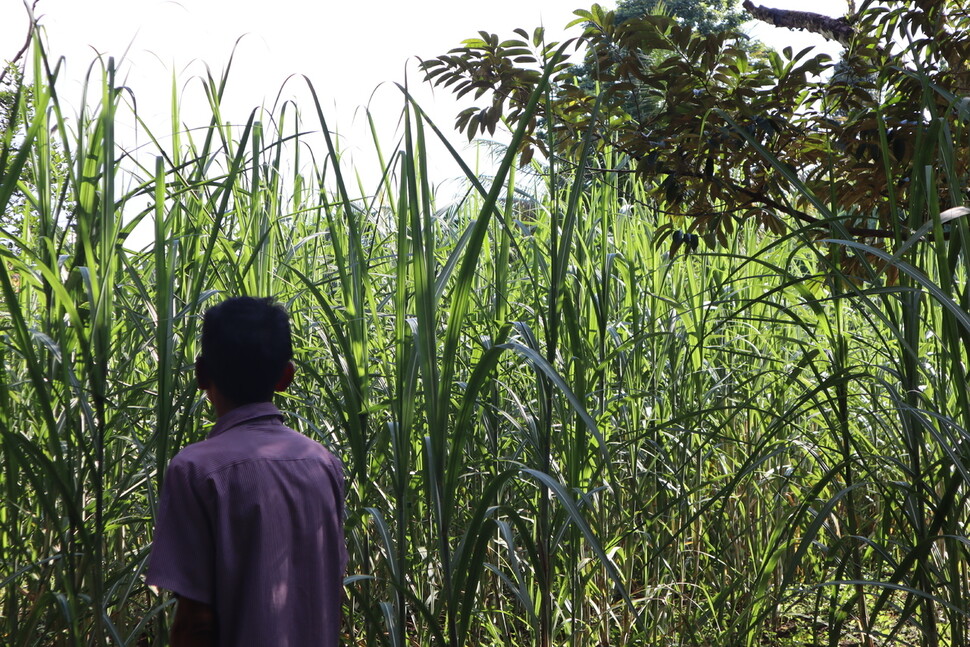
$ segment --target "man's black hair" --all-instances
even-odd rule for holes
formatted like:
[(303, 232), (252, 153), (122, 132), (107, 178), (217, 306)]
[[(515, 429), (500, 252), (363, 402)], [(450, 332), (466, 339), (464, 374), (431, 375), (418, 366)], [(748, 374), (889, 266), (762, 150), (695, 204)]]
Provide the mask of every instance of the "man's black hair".
[(240, 405), (271, 400), (277, 383), (293, 356), (289, 320), (286, 310), (271, 298), (233, 297), (207, 310), (203, 320), (201, 344), (202, 371), (234, 405)]

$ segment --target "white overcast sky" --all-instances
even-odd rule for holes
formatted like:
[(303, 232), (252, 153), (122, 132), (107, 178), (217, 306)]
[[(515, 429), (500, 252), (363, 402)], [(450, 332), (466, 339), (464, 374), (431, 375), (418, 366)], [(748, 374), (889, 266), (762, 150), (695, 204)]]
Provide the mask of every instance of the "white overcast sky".
[[(183, 122), (203, 126), (209, 114), (200, 83), (191, 79), (204, 74), (206, 63), (217, 75), (224, 68), (239, 37), (227, 88), (225, 120), (244, 121), (253, 107), (271, 104), (289, 75), (307, 74), (320, 94), (328, 117), (350, 149), (371, 148), (357, 108), (369, 103), (380, 125), (392, 132), (403, 103), (392, 83), (404, 81), (405, 71), (420, 100), (441, 126), (450, 129), (456, 109), (450, 94), (422, 87), (414, 57), (428, 58), (442, 54), (483, 30), (510, 37), (512, 28), (544, 25), (552, 40), (579, 33), (577, 28), (564, 32), (576, 8), (591, 6), (582, 0), (495, 0), (472, 2), (454, 0), (178, 0), (39, 0), (36, 11), (45, 27), (51, 54), (66, 58), (65, 84), (60, 89), (62, 100), (80, 96), (81, 77), (98, 53), (124, 59), (121, 78), (134, 91), (143, 118), (166, 129), (172, 69), (183, 86)], [(0, 59), (11, 58), (24, 40), (28, 22), (23, 0), (0, 0)], [(748, 32), (776, 47), (823, 42), (808, 35), (752, 24)], [(846, 11), (845, 0), (815, 0), (810, 10), (838, 17)], [(766, 6), (806, 10), (804, 0), (760, 0)], [(291, 80), (283, 95), (305, 97), (298, 82)], [(312, 108), (299, 99), (304, 113)], [(615, 3), (600, 0), (606, 8)]]

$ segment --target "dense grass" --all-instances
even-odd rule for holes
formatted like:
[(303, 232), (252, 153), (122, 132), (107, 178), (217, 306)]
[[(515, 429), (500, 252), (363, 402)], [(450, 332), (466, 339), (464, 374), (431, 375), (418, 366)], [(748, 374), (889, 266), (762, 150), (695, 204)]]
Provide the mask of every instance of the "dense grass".
[[(806, 230), (768, 236), (746, 224), (727, 245), (670, 254), (670, 219), (625, 180), (590, 177), (579, 165), (548, 168), (545, 189), (527, 200), (509, 156), (486, 182), (467, 169), (470, 194), (455, 205), (436, 204), (424, 142), (436, 134), (414, 105), (406, 107), (401, 148), (387, 154), (381, 186), (353, 195), (318, 103), (256, 112), (246, 124), (226, 126), (218, 108), (226, 77), (205, 80), (213, 117), (206, 129), (184, 129), (177, 112), (148, 165), (118, 149), (112, 132), (125, 99), (109, 61), (91, 83), (81, 113), (69, 119), (53, 90), (57, 70), (35, 42), (33, 105), (23, 137), (8, 133), (3, 149), (0, 206), (18, 222), (4, 231), (0, 275), (0, 429), (3, 435), (0, 523), (0, 642), (11, 645), (163, 644), (171, 600), (143, 584), (157, 494), (166, 463), (182, 445), (205, 437), (208, 412), (192, 381), (199, 312), (227, 294), (274, 295), (287, 304), (295, 329), (300, 380), (281, 403), (294, 427), (332, 447), (343, 458), (350, 482), (347, 529), (351, 555), (344, 629), (347, 644), (753, 645), (796, 627), (801, 644), (966, 644), (967, 625), (968, 359), (967, 225), (959, 218), (944, 226), (932, 194), (921, 196), (934, 218), (889, 265), (900, 272), (897, 282), (875, 268), (865, 283), (839, 276), (839, 255), (887, 255), (840, 236), (839, 216), (816, 204), (832, 229), (828, 240)], [(936, 129), (923, 140), (935, 160), (966, 148), (967, 133)], [(154, 244), (134, 250), (127, 238), (138, 222), (154, 225)]]

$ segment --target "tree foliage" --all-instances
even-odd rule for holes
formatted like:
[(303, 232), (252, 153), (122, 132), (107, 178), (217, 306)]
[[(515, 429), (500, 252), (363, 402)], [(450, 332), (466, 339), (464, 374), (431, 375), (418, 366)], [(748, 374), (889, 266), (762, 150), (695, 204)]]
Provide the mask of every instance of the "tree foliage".
[[(558, 44), (543, 43), (541, 30), (528, 39), (526, 30), (515, 30), (518, 37), (507, 41), (486, 33), (423, 65), (428, 79), (461, 95), (473, 92), (479, 104), (458, 114), (457, 127), (471, 138), (482, 132), (493, 132), (499, 122), (515, 123), (543, 65), (555, 65), (554, 86), (540, 116), (548, 129), (532, 128), (521, 150), (526, 161), (537, 151), (569, 162), (588, 129), (594, 129), (598, 146), (622, 152), (653, 195), (671, 213), (692, 217), (691, 228), (721, 239), (742, 219), (751, 218), (778, 232), (791, 222), (814, 223), (820, 216), (804, 194), (814, 194), (845, 216), (848, 233), (876, 242), (900, 236), (933, 216), (907, 205), (930, 203), (913, 199), (933, 191), (941, 208), (965, 202), (969, 159), (965, 134), (970, 115), (970, 35), (970, 16), (958, 1), (891, 0), (878, 4), (867, 1), (841, 21), (852, 29), (838, 76), (828, 80), (832, 59), (811, 50), (772, 52), (763, 57), (751, 57), (742, 45), (745, 35), (730, 31), (703, 32), (666, 15), (647, 15), (625, 20), (597, 5), (575, 12), (583, 30), (574, 43), (587, 48), (600, 95), (578, 85), (568, 66), (557, 58)], [(630, 115), (627, 96), (631, 91), (659, 107), (647, 115)], [(958, 152), (941, 145), (927, 157), (925, 141), (944, 133), (963, 146)], [(801, 195), (792, 192), (792, 180), (805, 184)], [(811, 21), (793, 25), (811, 29)]]
[(732, 30), (740, 27), (748, 18), (746, 14), (737, 9), (737, 0), (620, 0), (614, 13), (616, 24), (632, 19), (636, 19), (653, 14), (667, 15), (703, 34)]
[[(34, 0), (33, 4), (25, 4), (30, 21), (29, 29), (22, 45), (12, 58), (0, 63), (0, 177), (9, 177), (11, 168), (15, 165), (14, 159), (23, 145), (27, 129), (34, 116), (33, 87), (24, 81), (25, 63), (24, 56), (32, 42), (35, 34), (34, 10), (38, 0)], [(0, 228), (9, 228), (18, 225), (27, 207), (27, 198), (23, 189), (31, 183), (33, 174), (31, 162), (29, 158), (17, 174), (18, 186), (12, 187), (8, 196), (0, 202)], [(0, 195), (5, 194), (4, 190), (0, 187)], [(8, 241), (5, 246), (12, 247)]]
[[(629, 20), (638, 20), (650, 15), (668, 16), (682, 25), (702, 34), (708, 34), (732, 31), (740, 27), (748, 16), (739, 10), (737, 0), (704, 0), (700, 1), (684, 0), (620, 0), (617, 5), (613, 20), (615, 24), (621, 24)], [(636, 120), (641, 121), (649, 117), (663, 107), (653, 93), (641, 92), (637, 83), (629, 84), (629, 89), (613, 89), (614, 95), (622, 98), (624, 110)], [(572, 70), (576, 77), (575, 84), (586, 91), (594, 92), (604, 84), (602, 73), (596, 73), (603, 61), (598, 60), (593, 50), (588, 49), (583, 63)], [(637, 52), (641, 65), (646, 66), (660, 63), (666, 58), (662, 51), (641, 51)], [(737, 44), (754, 55), (759, 44), (742, 40)]]
[[(19, 151), (20, 141), (24, 138), (25, 126), (32, 118), (32, 105), (30, 88), (23, 83), (23, 70), (14, 63), (5, 63), (3, 73), (0, 77), (0, 173), (6, 177), (14, 163), (14, 158)], [(21, 188), (14, 188), (0, 213), (0, 227), (5, 228), (18, 224), (26, 205), (26, 198)], [(30, 175), (30, 164), (24, 166), (19, 175), (21, 180), (26, 180)]]

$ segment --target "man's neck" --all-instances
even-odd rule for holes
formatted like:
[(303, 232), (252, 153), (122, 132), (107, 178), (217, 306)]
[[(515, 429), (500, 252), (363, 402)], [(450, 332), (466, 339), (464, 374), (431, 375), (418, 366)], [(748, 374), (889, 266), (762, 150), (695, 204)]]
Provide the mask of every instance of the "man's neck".
[(208, 397), (215, 411), (217, 419), (222, 417), (239, 406), (224, 396), (217, 387), (209, 387), (206, 391)]

